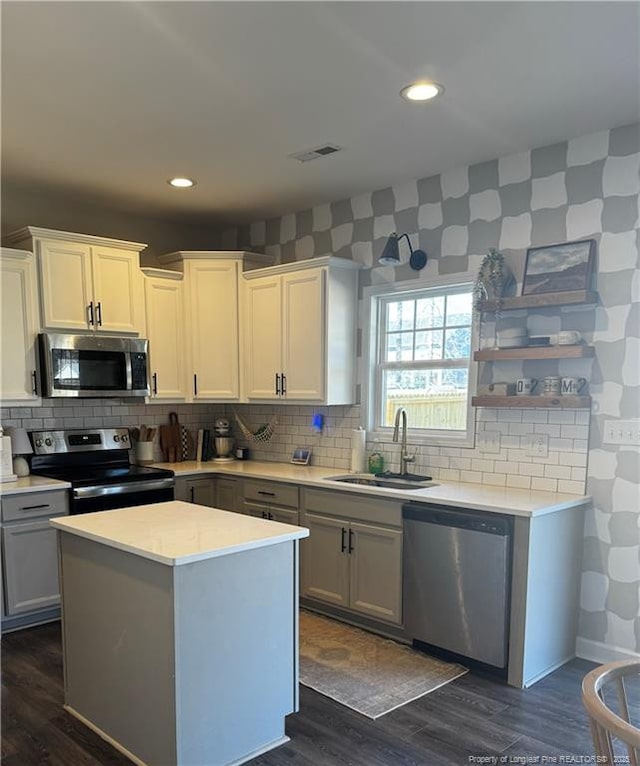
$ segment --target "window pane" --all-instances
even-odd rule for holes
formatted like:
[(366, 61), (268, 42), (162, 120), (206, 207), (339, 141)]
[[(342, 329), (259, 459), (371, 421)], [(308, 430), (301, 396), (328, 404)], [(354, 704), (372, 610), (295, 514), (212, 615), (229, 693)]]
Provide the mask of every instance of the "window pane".
[(404, 407), (407, 412), (409, 428), (419, 429), (466, 430), (468, 371), (466, 367), (462, 368), (395, 371), (384, 370), (382, 377), (382, 425), (389, 427), (394, 425), (395, 413), (398, 407)]
[(426, 331), (416, 332), (415, 360), (425, 360), (442, 359), (443, 353), (443, 335), (442, 330), (437, 330), (433, 331)]
[(470, 325), (472, 312), (472, 293), (464, 293), (462, 294), (452, 294), (447, 297), (447, 310), (446, 325)]
[(448, 330), (445, 332), (445, 358), (452, 359), (468, 358), (470, 354), (470, 349), (471, 331), (470, 327), (462, 327)]
[(393, 302), (387, 303), (387, 331), (410, 330), (414, 328), (414, 321), (415, 301), (409, 300), (410, 301)]
[(386, 361), (411, 361), (413, 358), (413, 332), (406, 333), (392, 333), (387, 335)]
[(416, 327), (423, 328), (427, 328), (442, 327), (444, 322), (445, 300), (444, 296), (437, 296), (439, 297), (420, 299), (417, 302), (417, 310)]

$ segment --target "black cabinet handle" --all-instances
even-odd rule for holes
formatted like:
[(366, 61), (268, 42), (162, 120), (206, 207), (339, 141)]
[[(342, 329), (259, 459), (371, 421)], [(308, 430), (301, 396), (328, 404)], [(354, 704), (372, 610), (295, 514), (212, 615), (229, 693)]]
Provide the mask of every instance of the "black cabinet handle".
[(193, 378), (194, 380), (194, 395), (197, 395), (198, 392), (197, 387), (197, 374), (194, 374)]
[(276, 496), (274, 492), (258, 490), (257, 493), (258, 494), (263, 496), (274, 497)]
[(100, 327), (102, 324), (101, 303), (102, 302), (98, 302), (96, 308), (96, 315), (97, 323)]
[(152, 377), (153, 383), (153, 394), (157, 396), (157, 373), (153, 373)]
[(346, 528), (342, 527), (341, 530), (341, 552), (344, 553), (346, 549)]
[(284, 396), (286, 395), (286, 377), (284, 373), (282, 373), (281, 376), (281, 395)]
[(263, 519), (268, 519), (268, 516), (266, 511), (264, 510), (262, 510), (261, 515)]
[(353, 542), (353, 530), (349, 529), (349, 538), (348, 553), (350, 554), (352, 553), (354, 549)]
[(94, 321), (94, 316), (93, 301), (91, 301), (87, 308), (88, 314), (88, 321), (89, 325), (93, 326), (95, 324)]
[(194, 503), (195, 499), (194, 501), (195, 488), (192, 486), (190, 489), (190, 494), (191, 502)]
[(32, 388), (33, 394), (37, 395), (38, 394), (37, 383), (37, 374), (35, 370), (33, 370), (31, 376), (32, 374)]
[(268, 512), (268, 518), (269, 520), (273, 520), (273, 514), (270, 512)]
[(275, 375), (275, 392), (276, 396), (280, 396), (280, 376), (277, 372)]
[(41, 505), (25, 506), (20, 509), (23, 511), (28, 511), (33, 510), (42, 509), (50, 507), (49, 504), (39, 504)]

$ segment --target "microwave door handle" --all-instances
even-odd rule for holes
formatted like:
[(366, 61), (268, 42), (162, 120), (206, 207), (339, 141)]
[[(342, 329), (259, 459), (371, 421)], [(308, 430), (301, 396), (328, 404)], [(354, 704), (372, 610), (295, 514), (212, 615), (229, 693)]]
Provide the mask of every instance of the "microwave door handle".
[(133, 387), (132, 364), (132, 356), (130, 352), (125, 352), (126, 383), (126, 391), (131, 391)]

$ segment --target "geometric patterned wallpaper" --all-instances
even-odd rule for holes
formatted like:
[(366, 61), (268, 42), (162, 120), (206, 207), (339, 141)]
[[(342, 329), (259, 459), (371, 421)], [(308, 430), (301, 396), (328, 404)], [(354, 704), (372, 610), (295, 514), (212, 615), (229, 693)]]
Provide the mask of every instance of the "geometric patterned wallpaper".
[[(578, 649), (582, 655), (602, 659), (640, 651), (640, 449), (602, 444), (604, 419), (640, 418), (640, 125), (632, 124), (468, 167), (456, 168), (444, 173), (229, 230), (223, 233), (221, 246), (268, 252), (280, 263), (332, 254), (362, 263), (361, 286), (410, 280), (427, 282), (440, 275), (475, 273), (482, 256), (493, 246), (502, 251), (517, 277), (521, 279), (526, 247), (587, 238), (596, 238), (598, 255), (596, 286), (602, 302), (596, 309), (555, 313), (548, 310), (535, 320), (525, 317), (550, 331), (571, 325), (595, 346), (596, 354), (587, 371), (593, 403), (590, 420), (586, 490), (595, 500), (586, 518)], [(390, 232), (408, 232), (414, 245), (427, 251), (430, 262), (422, 272), (413, 272), (405, 261), (397, 268), (377, 265), (377, 258)], [(585, 369), (559, 368), (565, 374), (585, 374)]]

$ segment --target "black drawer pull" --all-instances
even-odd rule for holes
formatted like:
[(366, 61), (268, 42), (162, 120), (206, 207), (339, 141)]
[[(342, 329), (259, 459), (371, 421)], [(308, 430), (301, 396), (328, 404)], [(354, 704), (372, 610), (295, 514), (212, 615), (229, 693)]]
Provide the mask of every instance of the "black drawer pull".
[(276, 496), (276, 493), (267, 491), (258, 490), (257, 493), (258, 494), (263, 496), (274, 497)]
[(48, 504), (39, 504), (41, 505), (26, 506), (22, 507), (21, 510), (26, 511), (41, 509), (45, 508), (49, 508), (51, 506)]

